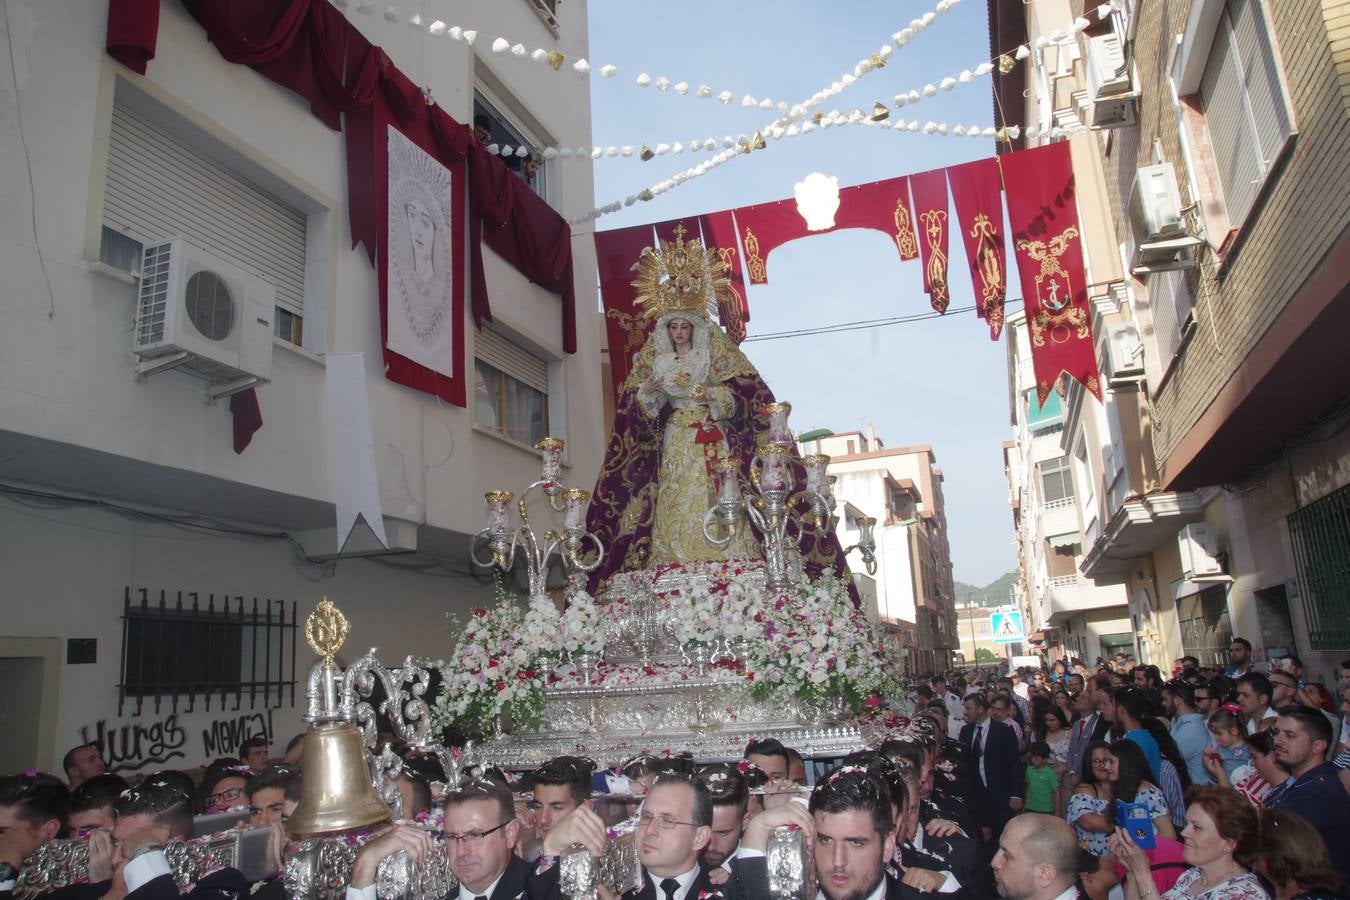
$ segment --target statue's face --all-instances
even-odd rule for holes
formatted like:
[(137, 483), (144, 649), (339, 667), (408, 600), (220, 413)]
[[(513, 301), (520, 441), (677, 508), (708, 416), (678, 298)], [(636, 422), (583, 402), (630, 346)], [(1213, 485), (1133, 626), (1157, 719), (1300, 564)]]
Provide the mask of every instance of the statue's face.
[(686, 348), (691, 345), (693, 326), (689, 321), (681, 318), (674, 318), (669, 321), (667, 327), (672, 343), (676, 349)]

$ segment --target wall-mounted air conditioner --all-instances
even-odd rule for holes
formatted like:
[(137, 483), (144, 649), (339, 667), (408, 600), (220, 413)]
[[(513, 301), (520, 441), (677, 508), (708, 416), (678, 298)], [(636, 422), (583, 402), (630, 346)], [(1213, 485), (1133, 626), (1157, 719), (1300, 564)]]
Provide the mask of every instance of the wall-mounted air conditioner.
[(1106, 374), (1108, 384), (1131, 382), (1135, 381), (1144, 374), (1143, 348), (1138, 330), (1135, 325), (1127, 323), (1108, 327), (1106, 345), (1108, 370)]
[(1178, 540), (1183, 578), (1190, 581), (1219, 580), (1225, 581), (1230, 579), (1224, 574), (1218, 559), (1217, 535), (1213, 525), (1205, 523), (1196, 523), (1183, 527), (1178, 533)]
[(1087, 38), (1086, 71), (1089, 96), (1095, 100), (1133, 92), (1133, 82), (1124, 44), (1115, 33)]
[(176, 237), (146, 244), (144, 248), (132, 345), (140, 377), (176, 368), (207, 381), (211, 398), (226, 396), (270, 379), (275, 287), (233, 265)]
[(1189, 232), (1174, 167), (1168, 162), (1138, 168), (1129, 199), (1129, 215), (1135, 246), (1132, 269), (1135, 275), (1194, 266), (1193, 249), (1203, 241)]

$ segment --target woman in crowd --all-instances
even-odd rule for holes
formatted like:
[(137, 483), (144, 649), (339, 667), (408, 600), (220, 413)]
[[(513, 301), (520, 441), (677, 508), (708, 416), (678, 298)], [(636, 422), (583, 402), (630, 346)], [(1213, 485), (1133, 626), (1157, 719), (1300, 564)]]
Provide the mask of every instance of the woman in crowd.
[(1275, 900), (1329, 900), (1344, 896), (1342, 880), (1331, 863), (1327, 847), (1320, 833), (1302, 817), (1285, 810), (1259, 809), (1258, 814), (1260, 824), (1261, 846), (1256, 868), (1275, 887)]
[(1043, 733), (1038, 737), (1048, 745), (1051, 753), (1050, 762), (1063, 779), (1067, 766), (1067, 756), (1071, 733), (1069, 721), (1063, 711), (1057, 707), (1051, 707), (1044, 712)]
[[(1217, 786), (1197, 786), (1188, 791), (1187, 823), (1182, 835), (1184, 846), (1183, 859), (1190, 866), (1160, 900), (1269, 900), (1270, 896), (1251, 867), (1258, 853), (1259, 830), (1256, 811), (1233, 791)], [(1122, 828), (1109, 841), (1109, 849), (1130, 874), (1125, 886), (1125, 900), (1158, 900), (1148, 858)]]
[(1153, 822), (1156, 834), (1175, 839), (1176, 835), (1166, 802), (1160, 790), (1150, 780), (1151, 775), (1141, 750), (1133, 742), (1123, 741), (1113, 745), (1094, 741), (1086, 750), (1082, 781), (1069, 800), (1065, 819), (1075, 827), (1081, 845), (1097, 857), (1108, 854), (1108, 838), (1115, 830), (1114, 800), (1145, 805)]
[(1064, 719), (1070, 726), (1079, 718), (1074, 708), (1078, 694), (1066, 689), (1055, 693), (1052, 699), (1053, 705), (1063, 713)]
[(1155, 832), (1164, 837), (1175, 838), (1177, 834), (1164, 793), (1157, 784), (1157, 776), (1152, 772), (1140, 747), (1134, 741), (1118, 741), (1110, 746), (1114, 764), (1107, 767), (1108, 778), (1113, 782), (1115, 799), (1127, 803), (1134, 803), (1146, 806), (1154, 824)]
[(1205, 751), (1204, 762), (1206, 769), (1215, 779), (1217, 784), (1235, 789), (1258, 808), (1274, 788), (1282, 784), (1291, 777), (1290, 773), (1279, 765), (1274, 755), (1274, 735), (1266, 730), (1261, 730), (1245, 737), (1246, 748), (1249, 754), (1249, 762), (1234, 769), (1231, 774), (1226, 772), (1218, 752), (1210, 748)]

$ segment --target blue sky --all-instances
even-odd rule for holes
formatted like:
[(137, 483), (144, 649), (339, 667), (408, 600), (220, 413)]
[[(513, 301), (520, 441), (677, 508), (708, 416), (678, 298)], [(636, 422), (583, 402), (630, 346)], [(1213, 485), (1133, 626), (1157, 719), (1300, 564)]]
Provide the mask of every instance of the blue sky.
[[(636, 146), (752, 132), (775, 115), (739, 105), (743, 94), (800, 102), (834, 81), (936, 3), (923, 0), (824, 3), (813, 0), (659, 3), (648, 0), (589, 0), (591, 58), (596, 67), (611, 62), (621, 70), (615, 79), (592, 78), (593, 143)], [(917, 323), (743, 345), (778, 397), (792, 402), (795, 429), (861, 430), (870, 422), (888, 447), (931, 444), (943, 473), (955, 578), (982, 586), (1017, 565), (1000, 444), (1009, 437), (1004, 344), (990, 342), (986, 326), (969, 313)], [(835, 127), (777, 142), (658, 197), (597, 221), (602, 230), (789, 197), (794, 183), (814, 170), (837, 177), (841, 187), (945, 166), (993, 155), (993, 140), (932, 136), (858, 127)], [(750, 287), (751, 335), (918, 313), (929, 309), (919, 262), (900, 263), (890, 238), (878, 232), (850, 230), (790, 243), (768, 257), (768, 285)], [(869, 112), (875, 102), (974, 67), (988, 57), (986, 0), (964, 0), (892, 57), (884, 69), (867, 75), (823, 107)], [(621, 199), (710, 156), (685, 154), (642, 163), (636, 157), (595, 162), (596, 206)], [(891, 115), (967, 126), (992, 124), (991, 79), (986, 75)], [(634, 79), (642, 72), (731, 90), (737, 100), (729, 105), (636, 87)], [(963, 247), (954, 233), (950, 248), (953, 309), (974, 304)]]

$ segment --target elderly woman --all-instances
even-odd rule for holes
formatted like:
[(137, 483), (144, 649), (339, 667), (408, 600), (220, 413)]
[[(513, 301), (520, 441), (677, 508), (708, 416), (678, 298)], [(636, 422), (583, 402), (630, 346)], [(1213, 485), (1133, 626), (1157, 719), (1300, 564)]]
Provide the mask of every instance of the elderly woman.
[[(1190, 866), (1160, 900), (1269, 900), (1269, 895), (1251, 868), (1258, 852), (1259, 830), (1256, 810), (1234, 791), (1216, 786), (1192, 787), (1187, 793), (1186, 826), (1182, 833), (1184, 862)], [(1118, 829), (1109, 841), (1109, 849), (1130, 874), (1125, 886), (1125, 900), (1159, 900), (1147, 856), (1123, 829)]]

